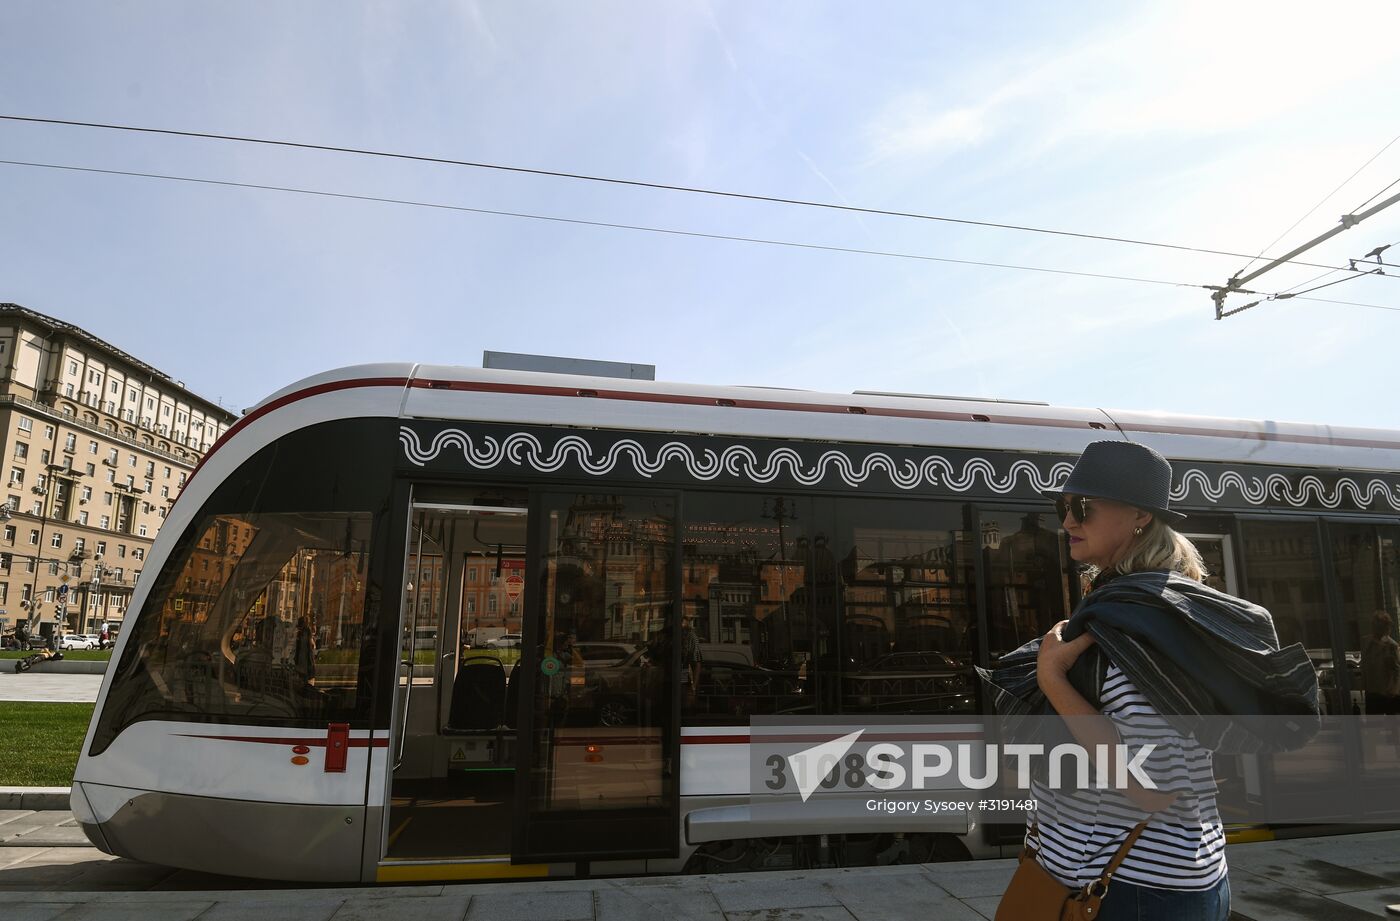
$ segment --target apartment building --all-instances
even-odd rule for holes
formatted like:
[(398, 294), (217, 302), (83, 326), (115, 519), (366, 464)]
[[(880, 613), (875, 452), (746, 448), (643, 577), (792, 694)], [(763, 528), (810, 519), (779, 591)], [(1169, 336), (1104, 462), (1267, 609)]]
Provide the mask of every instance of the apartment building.
[(15, 304), (0, 304), (0, 453), (5, 489), (0, 495), (0, 629), (12, 629), (21, 618), (63, 623), (65, 632), (95, 632), (100, 623), (121, 620), (152, 543), (170, 507), (199, 460), (236, 419), (236, 415), (190, 392), (185, 385), (85, 330)]

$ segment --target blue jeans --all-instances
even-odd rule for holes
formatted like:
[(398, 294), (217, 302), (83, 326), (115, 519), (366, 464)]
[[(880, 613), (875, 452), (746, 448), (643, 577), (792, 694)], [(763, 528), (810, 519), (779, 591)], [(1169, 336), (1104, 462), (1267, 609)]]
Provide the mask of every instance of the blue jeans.
[(1102, 903), (1098, 921), (1227, 921), (1230, 911), (1230, 890), (1228, 874), (1212, 888), (1199, 891), (1171, 890), (1145, 887), (1114, 879)]

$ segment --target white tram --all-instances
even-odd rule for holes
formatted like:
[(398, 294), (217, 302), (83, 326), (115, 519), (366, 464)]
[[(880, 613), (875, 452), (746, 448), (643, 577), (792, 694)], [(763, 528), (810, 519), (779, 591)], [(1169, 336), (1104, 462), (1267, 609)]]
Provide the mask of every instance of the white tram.
[[(107, 853), (219, 873), (290, 880), (397, 881), (871, 864), (1000, 855), (1017, 832), (961, 814), (932, 825), (824, 821), (815, 809), (798, 821), (767, 821), (749, 812), (749, 719), (769, 715), (966, 715), (974, 721), (985, 705), (970, 670), (1038, 635), (1069, 612), (1080, 590), (1040, 491), (1057, 485), (1088, 441), (1125, 437), (1152, 445), (1175, 462), (1175, 501), (1220, 584), (1270, 607), (1284, 644), (1302, 641), (1313, 654), (1332, 713), (1363, 706), (1353, 664), (1375, 609), (1400, 613), (1400, 433), (929, 397), (729, 388), (402, 364), (341, 368), (281, 389), (249, 412), (204, 459), (163, 525), (131, 604), (76, 771), (71, 807), (92, 841)], [(1303, 791), (1309, 762), (1268, 770), (1222, 758), (1222, 805), (1245, 786)], [(1361, 783), (1382, 764), (1355, 757), (1329, 783)]]

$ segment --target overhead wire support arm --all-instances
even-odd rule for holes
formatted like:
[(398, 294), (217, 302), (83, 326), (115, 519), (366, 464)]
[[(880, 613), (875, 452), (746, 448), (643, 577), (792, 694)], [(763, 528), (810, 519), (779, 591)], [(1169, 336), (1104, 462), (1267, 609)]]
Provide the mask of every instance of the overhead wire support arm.
[(1322, 243), (1358, 224), (1400, 200), (1400, 193), (1396, 193), (1363, 212), (1342, 215), (1336, 227), (1302, 244), (1286, 254), (1271, 261), (1248, 275), (1231, 277), (1225, 286), (1213, 290), (1212, 299), (1215, 303), (1217, 320), (1257, 305), (1258, 301), (1231, 311), (1224, 310), (1224, 298), (1232, 293), (1246, 293), (1242, 286)]

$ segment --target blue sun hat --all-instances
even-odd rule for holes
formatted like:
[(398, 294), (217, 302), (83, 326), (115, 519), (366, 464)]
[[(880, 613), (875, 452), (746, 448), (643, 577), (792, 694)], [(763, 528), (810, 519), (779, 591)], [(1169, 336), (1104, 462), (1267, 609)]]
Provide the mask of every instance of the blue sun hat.
[(1160, 453), (1145, 445), (1124, 441), (1100, 441), (1089, 444), (1084, 450), (1065, 484), (1058, 489), (1041, 492), (1049, 499), (1066, 494), (1117, 501), (1144, 510), (1169, 523), (1175, 524), (1185, 520), (1187, 516), (1169, 508), (1172, 473), (1171, 465)]

